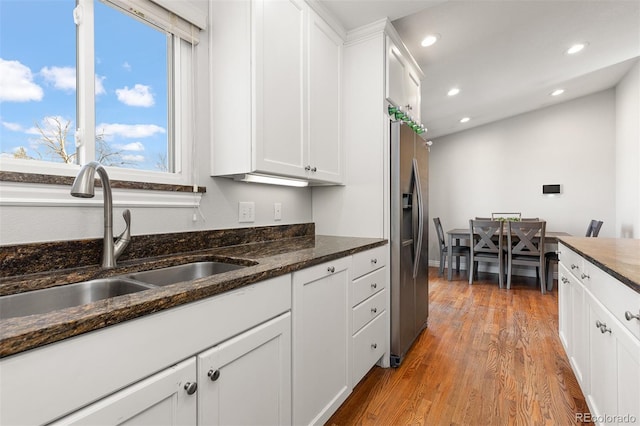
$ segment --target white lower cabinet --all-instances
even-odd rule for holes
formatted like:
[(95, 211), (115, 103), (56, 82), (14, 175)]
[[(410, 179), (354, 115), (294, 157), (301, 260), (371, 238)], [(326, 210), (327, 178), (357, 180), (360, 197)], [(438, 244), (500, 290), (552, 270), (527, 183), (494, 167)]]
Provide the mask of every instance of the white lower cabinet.
[(637, 324), (625, 318), (625, 311), (640, 308), (640, 294), (632, 291), (622, 283), (587, 260), (582, 258), (566, 246), (560, 245), (559, 283), (559, 302), (560, 336), (590, 410), (583, 419), (600, 424), (640, 424), (640, 340), (636, 333)]
[(308, 268), (294, 273), (292, 305), (293, 319), (293, 421), (294, 425), (323, 424), (344, 401), (351, 391), (349, 371), (350, 327), (348, 297), (350, 279), (349, 272), (351, 257), (347, 257)]
[(287, 313), (207, 351), (197, 356), (198, 378), (198, 424), (205, 425), (286, 425), (291, 423), (291, 314)]

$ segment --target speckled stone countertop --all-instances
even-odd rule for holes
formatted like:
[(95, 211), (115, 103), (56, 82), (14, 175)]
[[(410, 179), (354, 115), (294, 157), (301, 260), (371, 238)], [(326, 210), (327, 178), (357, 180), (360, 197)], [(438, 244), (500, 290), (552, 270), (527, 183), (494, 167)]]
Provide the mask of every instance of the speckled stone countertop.
[(640, 239), (595, 238), (577, 237), (559, 237), (559, 240), (594, 264), (602, 269), (635, 291), (640, 293)]
[[(133, 259), (120, 263), (116, 269), (103, 270), (96, 264), (88, 266), (24, 275), (3, 276), (0, 280), (0, 294), (9, 294), (21, 291), (54, 286), (101, 277), (116, 276), (132, 272), (205, 260), (219, 260), (241, 264), (248, 267), (204, 278), (152, 289), (42, 314), (0, 320), (0, 357), (5, 357), (48, 344), (159, 311), (216, 295), (237, 288), (386, 244), (386, 240), (380, 239), (324, 236), (316, 236), (308, 233), (315, 230), (313, 226), (308, 226), (300, 232), (296, 232), (294, 236), (286, 235), (282, 239), (213, 247), (161, 256)], [(226, 242), (239, 240), (235, 238), (224, 238)], [(232, 231), (220, 231), (231, 235)]]

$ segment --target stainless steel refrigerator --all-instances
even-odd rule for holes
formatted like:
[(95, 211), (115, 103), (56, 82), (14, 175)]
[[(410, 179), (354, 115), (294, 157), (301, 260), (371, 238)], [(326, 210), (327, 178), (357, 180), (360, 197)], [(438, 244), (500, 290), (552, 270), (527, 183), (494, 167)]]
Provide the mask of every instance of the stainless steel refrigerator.
[(390, 226), (391, 322), (391, 366), (399, 366), (416, 338), (427, 325), (428, 309), (428, 213), (428, 147), (423, 139), (419, 136), (406, 124), (400, 121), (391, 121), (390, 206)]

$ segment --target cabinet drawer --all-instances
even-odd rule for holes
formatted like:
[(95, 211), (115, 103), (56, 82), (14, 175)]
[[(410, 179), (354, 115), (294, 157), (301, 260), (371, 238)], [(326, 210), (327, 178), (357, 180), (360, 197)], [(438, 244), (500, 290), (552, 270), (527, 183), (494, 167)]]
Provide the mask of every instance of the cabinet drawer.
[(386, 268), (381, 268), (352, 282), (351, 295), (351, 307), (355, 306), (382, 289), (386, 287)]
[(386, 344), (386, 322), (387, 312), (385, 311), (368, 324), (353, 336), (353, 347), (352, 354), (353, 360), (352, 367), (352, 385), (357, 384), (371, 368), (382, 356), (385, 352)]
[(386, 265), (387, 253), (388, 247), (386, 245), (355, 254), (353, 255), (352, 272), (352, 278), (355, 279), (381, 267)]
[(585, 262), (583, 258), (565, 245), (559, 244), (559, 258), (561, 263), (564, 264), (568, 271), (578, 279), (582, 282), (584, 282), (582, 275), (586, 273)]
[(352, 311), (352, 332), (355, 333), (370, 321), (380, 315), (385, 310), (387, 291), (384, 289), (354, 307)]
[(640, 320), (633, 318), (627, 320), (624, 313), (629, 312), (630, 315), (640, 315), (640, 294), (634, 291), (612, 276), (588, 262), (591, 266), (589, 270), (590, 291), (620, 323), (632, 333), (636, 338), (640, 339)]

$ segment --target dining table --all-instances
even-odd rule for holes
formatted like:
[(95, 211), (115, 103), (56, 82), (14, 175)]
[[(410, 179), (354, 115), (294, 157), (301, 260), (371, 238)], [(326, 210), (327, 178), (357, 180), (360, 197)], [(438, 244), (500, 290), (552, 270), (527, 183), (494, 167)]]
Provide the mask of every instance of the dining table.
[[(447, 231), (449, 243), (449, 247), (453, 247), (455, 241), (455, 245), (460, 245), (460, 240), (468, 240), (470, 237), (470, 230), (467, 226), (467, 228), (454, 228)], [(561, 231), (545, 231), (545, 243), (557, 244), (558, 240), (558, 237), (567, 236), (572, 236), (569, 233)], [(448, 256), (448, 281), (452, 281), (452, 260), (453, 256)], [(456, 260), (459, 262), (459, 259)]]

